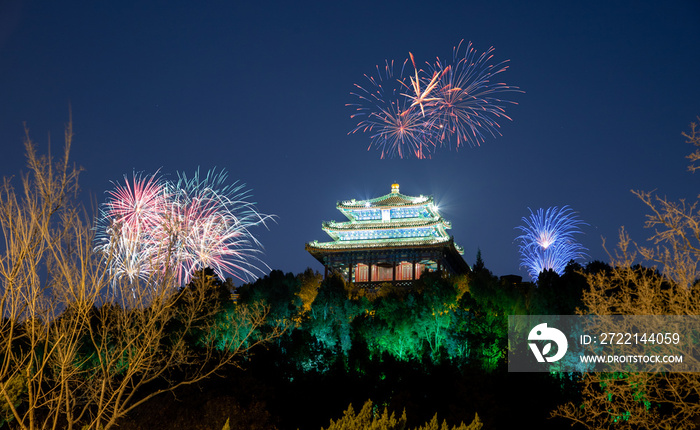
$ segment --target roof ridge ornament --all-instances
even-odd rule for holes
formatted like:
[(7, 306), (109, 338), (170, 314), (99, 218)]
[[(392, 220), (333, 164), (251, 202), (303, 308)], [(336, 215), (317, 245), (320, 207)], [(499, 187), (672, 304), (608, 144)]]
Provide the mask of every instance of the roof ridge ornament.
[(324, 266), (326, 276), (331, 271), (339, 273), (346, 281), (378, 285), (383, 282), (412, 282), (420, 278), (421, 272), (445, 270), (449, 273), (456, 274), (468, 273), (470, 269), (462, 257), (464, 250), (454, 244), (454, 240), (446, 231), (451, 227), (451, 223), (442, 218), (432, 196), (409, 196), (399, 193), (399, 183), (392, 183), (390, 194), (366, 200), (343, 200), (336, 208), (347, 217), (347, 221), (328, 221), (322, 223), (322, 229), (333, 240), (329, 242), (311, 242), (306, 244), (305, 249)]

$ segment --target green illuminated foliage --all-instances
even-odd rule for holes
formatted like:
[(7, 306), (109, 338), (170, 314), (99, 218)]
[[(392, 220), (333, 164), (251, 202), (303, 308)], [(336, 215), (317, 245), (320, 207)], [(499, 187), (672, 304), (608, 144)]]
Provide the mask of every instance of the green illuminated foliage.
[(366, 332), (368, 346), (379, 354), (389, 353), (398, 360), (405, 361), (420, 358), (420, 349), (421, 343), (416, 331), (415, 304), (415, 294), (411, 293), (405, 295), (398, 293), (394, 293), (375, 301), (375, 315), (372, 321), (372, 329)]
[(394, 289), (378, 295), (373, 302), (373, 315), (367, 322), (363, 335), (371, 351), (377, 356), (387, 353), (402, 361), (414, 359), (420, 360), (426, 353), (435, 361), (440, 360), (442, 353), (465, 351), (464, 344), (454, 331), (458, 328), (457, 317), (459, 309), (458, 302), (467, 290), (467, 283), (465, 278), (444, 278), (438, 273), (425, 274), (412, 288)]
[(17, 374), (9, 380), (3, 383), (2, 391), (7, 393), (7, 398), (10, 401), (0, 398), (0, 426), (7, 422), (11, 422), (14, 418), (12, 408), (16, 408), (21, 405), (22, 398), (27, 392), (26, 378), (21, 375)]
[(464, 277), (447, 280), (437, 276), (426, 276), (422, 281), (422, 292), (417, 296), (416, 305), (416, 331), (428, 346), (432, 359), (437, 361), (441, 350), (445, 349), (449, 338), (456, 328), (456, 323), (458, 304), (461, 297), (467, 290), (467, 282)]
[(339, 276), (334, 275), (323, 281), (313, 302), (307, 317), (304, 321), (302, 327), (306, 330), (325, 348), (331, 350), (339, 350), (346, 356), (352, 345), (352, 321), (366, 310), (365, 299), (351, 300), (349, 292), (343, 279)]

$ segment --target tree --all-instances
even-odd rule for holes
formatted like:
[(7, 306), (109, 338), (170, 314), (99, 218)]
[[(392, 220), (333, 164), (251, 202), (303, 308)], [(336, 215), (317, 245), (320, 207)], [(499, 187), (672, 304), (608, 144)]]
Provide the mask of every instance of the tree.
[(323, 277), (320, 273), (314, 271), (310, 268), (307, 268), (302, 274), (296, 275), (300, 282), (300, 290), (296, 293), (302, 302), (302, 313), (308, 313), (311, 309), (313, 303), (318, 293)]
[[(238, 289), (239, 297), (239, 303), (251, 306), (262, 305), (269, 309), (266, 327), (262, 328), (264, 332), (284, 332), (288, 334), (299, 324), (299, 310), (302, 300), (298, 297), (301, 281), (291, 273), (284, 274), (281, 270), (273, 270), (270, 274), (263, 277), (250, 284), (246, 284)], [(276, 336), (279, 343), (281, 338)]]
[(523, 293), (520, 288), (504, 284), (487, 269), (476, 271), (469, 278), (469, 292), (461, 297), (459, 302), (461, 326), (459, 330), (464, 334), (470, 358), (480, 362), (484, 369), (491, 371), (503, 364), (506, 356), (508, 341), (508, 315), (521, 315), (526, 314), (526, 305)]
[(371, 322), (371, 328), (365, 331), (365, 338), (370, 351), (377, 351), (381, 354), (387, 353), (393, 356), (397, 361), (408, 361), (412, 359), (420, 359), (421, 354), (422, 340), (419, 335), (417, 325), (418, 313), (417, 293), (413, 290), (402, 291), (398, 289), (377, 299), (374, 304), (375, 314)]
[[(651, 212), (647, 217), (646, 226), (654, 231), (650, 239), (652, 246), (636, 246), (625, 231), (621, 229), (617, 248), (611, 257), (611, 269), (585, 273), (589, 286), (583, 295), (584, 312), (599, 315), (623, 314), (630, 315), (700, 315), (700, 294), (697, 283), (700, 260), (700, 214), (697, 202), (689, 204), (682, 200), (675, 202), (648, 192), (633, 191)], [(700, 414), (700, 376), (696, 373), (584, 373), (581, 382), (582, 404), (568, 403), (559, 407), (552, 415), (565, 417), (590, 429), (613, 428), (623, 421), (626, 428), (663, 429), (669, 428), (680, 429), (695, 428)], [(700, 148), (700, 137), (693, 122), (690, 133), (683, 133), (688, 142)], [(684, 351), (688, 357), (697, 357), (700, 352), (697, 344), (687, 345), (693, 349)], [(700, 150), (688, 157), (693, 162), (700, 160)], [(652, 268), (644, 268), (636, 262), (640, 260), (653, 264)], [(691, 164), (691, 172), (699, 168)]]
[(351, 332), (351, 322), (364, 311), (364, 301), (351, 300), (348, 287), (341, 276), (334, 274), (323, 280), (308, 313), (308, 317), (303, 321), (303, 327), (315, 338), (317, 342), (325, 348), (331, 350), (339, 348), (346, 356), (352, 345)]
[(84, 358), (89, 374), (87, 387), (76, 392), (76, 396), (86, 396), (90, 400), (81, 405), (88, 419), (84, 420), (93, 428), (108, 428), (114, 426), (118, 420), (136, 407), (156, 396), (205, 379), (257, 345), (280, 335), (281, 330), (273, 328), (261, 335), (259, 328), (265, 324), (270, 308), (254, 305), (234, 305), (234, 312), (221, 312), (222, 304), (211, 300), (220, 290), (218, 280), (211, 276), (195, 276), (188, 287), (176, 292), (172, 287), (175, 278), (158, 279), (134, 289), (133, 284), (123, 285), (121, 293), (107, 295), (107, 302), (95, 309), (84, 346), (94, 352)]
[(458, 354), (459, 350), (453, 347), (448, 349), (452, 335), (456, 330), (456, 325), (458, 302), (468, 289), (468, 281), (466, 276), (444, 277), (439, 273), (430, 273), (421, 277), (418, 284), (422, 291), (416, 296), (415, 315), (415, 325), (419, 338), (426, 343), (430, 351), (430, 355), (434, 362), (438, 361), (441, 352), (452, 353), (453, 357)]
[(7, 418), (23, 429), (69, 428), (108, 429), (133, 408), (155, 396), (204, 379), (230, 363), (256, 344), (279, 335), (276, 331), (268, 332), (267, 337), (251, 340), (250, 334), (264, 322), (268, 310), (258, 307), (240, 307), (228, 322), (228, 330), (233, 333), (223, 345), (216, 344), (217, 336), (203, 335), (197, 343), (191, 342), (193, 333), (209, 333), (221, 328), (216, 318), (221, 299), (212, 304), (212, 294), (221, 298), (221, 288), (212, 277), (200, 276), (190, 286), (179, 291), (169, 270), (135, 283), (121, 282), (110, 277), (104, 255), (94, 252), (91, 217), (77, 202), (79, 169), (68, 162), (72, 138), (71, 123), (66, 126), (64, 152), (57, 162), (49, 155), (40, 157), (26, 131), (25, 146), (29, 173), (22, 176), (22, 191), (15, 190), (10, 179), (4, 180), (0, 196), (0, 225), (4, 250), (0, 260), (0, 307), (3, 313), (0, 323), (0, 401)]
[[(354, 410), (351, 404), (345, 412), (343, 417), (335, 421), (331, 420), (331, 423), (326, 430), (348, 430), (365, 429), (388, 430), (402, 430), (406, 428), (407, 422), (406, 410), (404, 410), (402, 416), (397, 418), (394, 413), (389, 414), (388, 410), (385, 406), (383, 413), (374, 412), (372, 400), (367, 400), (357, 415)], [(462, 423), (458, 426), (449, 426), (443, 421), (442, 426), (438, 424), (437, 413), (431, 421), (415, 429), (416, 430), (479, 430), (484, 426), (476, 413), (474, 419), (468, 426)]]
[[(65, 132), (65, 147), (61, 158), (55, 165), (51, 155), (39, 157), (25, 127), (25, 148), (29, 173), (22, 176), (22, 191), (16, 190), (10, 178), (4, 178), (0, 200), (0, 223), (4, 252), (0, 260), (0, 308), (3, 314), (0, 329), (0, 397), (13, 418), (21, 428), (56, 428), (62, 415), (70, 416), (71, 405), (70, 390), (81, 389), (80, 370), (74, 366), (86, 324), (85, 315), (97, 299), (102, 282), (92, 253), (91, 232), (84, 213), (74, 202), (80, 170), (68, 162), (73, 129), (68, 125)], [(9, 389), (18, 384), (23, 387), (21, 396)]]

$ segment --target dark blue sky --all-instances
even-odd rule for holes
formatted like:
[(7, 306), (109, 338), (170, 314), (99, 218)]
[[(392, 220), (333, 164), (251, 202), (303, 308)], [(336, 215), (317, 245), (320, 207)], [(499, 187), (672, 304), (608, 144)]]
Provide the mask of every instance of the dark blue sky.
[[(527, 273), (520, 269), (515, 230), (530, 208), (569, 205), (588, 223), (581, 238), (592, 259), (607, 260), (600, 236), (614, 242), (622, 224), (642, 243), (649, 234), (642, 229), (646, 210), (630, 189), (655, 190), (672, 198), (695, 198), (700, 177), (687, 173), (685, 155), (692, 150), (681, 135), (700, 112), (700, 4), (696, 1), (479, 2), (465, 1), (207, 2), (206, 7), (179, 0), (152, 2), (69, 2), (0, 1), (0, 176), (16, 175), (23, 166), (23, 121), (37, 142), (45, 145), (50, 132), (55, 149), (62, 140), (63, 126), (72, 107), (75, 135), (72, 159), (86, 169), (81, 182), (85, 199), (103, 200), (112, 182), (133, 171), (174, 173), (216, 167), (228, 169), (230, 178), (247, 183), (261, 212), (278, 215), (278, 223), (254, 231), (265, 247), (263, 258), (271, 268), (298, 273), (308, 267), (322, 268), (303, 248), (306, 241), (327, 239), (320, 222), (343, 217), (335, 208), (337, 200), (374, 197), (388, 193), (392, 182), (400, 183), (403, 194), (435, 196), (469, 265), (480, 248), (487, 267), (498, 275)], [(508, 108), (513, 122), (501, 122), (502, 137), (488, 139), (481, 147), (439, 152), (431, 160), (380, 160), (378, 151), (367, 151), (368, 135), (348, 133), (356, 123), (350, 119), (353, 86), (387, 59), (403, 61), (411, 51), (420, 63), (450, 56), (454, 45), (463, 39), (482, 51), (494, 46), (496, 61), (510, 59), (510, 68), (500, 79), (526, 91), (509, 97), (519, 103)]]

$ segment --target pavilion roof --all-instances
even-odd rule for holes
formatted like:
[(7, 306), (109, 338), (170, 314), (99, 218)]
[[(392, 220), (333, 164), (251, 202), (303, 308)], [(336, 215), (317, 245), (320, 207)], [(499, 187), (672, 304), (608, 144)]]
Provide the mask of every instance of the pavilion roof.
[(389, 222), (367, 221), (345, 221), (341, 222), (331, 221), (323, 222), (322, 227), (324, 231), (333, 230), (342, 231), (363, 230), (393, 229), (427, 227), (435, 226), (436, 227), (441, 226), (446, 229), (451, 228), (451, 222), (441, 218), (417, 218), (395, 219)]
[[(350, 252), (366, 250), (379, 250), (397, 248), (449, 246), (454, 248), (459, 254), (463, 254), (463, 249), (454, 244), (453, 240), (444, 230), (451, 228), (451, 223), (442, 218), (431, 196), (409, 196), (399, 193), (399, 184), (392, 184), (391, 193), (368, 200), (349, 200), (338, 202), (337, 207), (344, 215), (348, 217), (348, 221), (339, 222), (333, 221), (323, 222), (322, 228), (334, 240), (330, 242), (314, 241), (306, 244), (306, 250), (317, 256), (326, 253)], [(377, 232), (366, 234), (353, 234), (352, 231)], [(402, 231), (406, 229), (421, 229), (417, 233)], [(420, 209), (408, 209), (412, 207), (423, 207)], [(395, 233), (385, 231), (395, 229)]]
[(450, 242), (452, 238), (447, 236), (445, 237), (429, 237), (407, 238), (376, 239), (368, 240), (339, 241), (327, 242), (322, 242), (314, 241), (307, 244), (307, 248), (311, 250), (330, 251), (374, 249), (421, 246), (445, 244)]
[(356, 200), (354, 199), (338, 202), (337, 207), (339, 210), (348, 209), (381, 208), (385, 209), (395, 207), (400, 207), (424, 205), (430, 205), (433, 201), (433, 196), (410, 196), (402, 194), (398, 191), (398, 184), (394, 184), (390, 193), (382, 196), (366, 200)]

